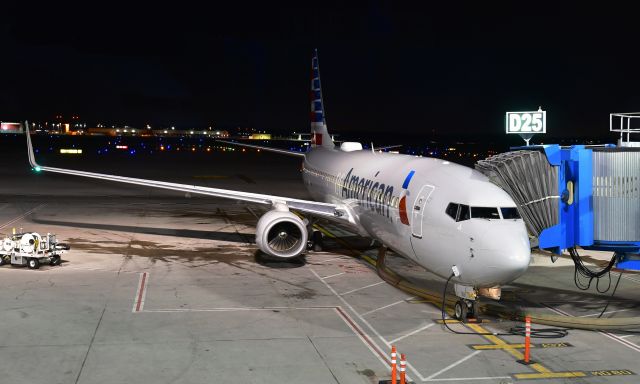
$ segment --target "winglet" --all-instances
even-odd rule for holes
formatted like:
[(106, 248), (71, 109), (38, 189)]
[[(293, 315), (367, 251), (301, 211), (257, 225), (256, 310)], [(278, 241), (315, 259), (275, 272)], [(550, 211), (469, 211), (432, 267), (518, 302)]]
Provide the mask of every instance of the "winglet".
[(36, 163), (31, 139), (29, 129), (29, 125), (28, 121), (25, 121), (25, 132), (27, 140), (27, 144), (28, 156), (29, 162), (33, 170), (38, 171), (40, 171), (40, 166)]

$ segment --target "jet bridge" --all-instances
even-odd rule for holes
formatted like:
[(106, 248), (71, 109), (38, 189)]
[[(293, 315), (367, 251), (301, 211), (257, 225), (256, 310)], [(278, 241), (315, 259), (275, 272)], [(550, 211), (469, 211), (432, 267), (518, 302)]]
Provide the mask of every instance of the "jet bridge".
[(610, 144), (599, 146), (576, 145), (564, 147), (557, 145), (536, 145), (512, 148), (512, 151), (490, 157), (477, 163), (476, 168), (509, 193), (517, 204), (534, 244), (537, 238), (539, 248), (560, 254), (567, 249), (574, 252), (576, 246), (588, 249), (614, 252), (615, 256), (611, 263), (620, 269), (640, 270), (640, 143), (630, 141), (631, 136), (640, 132), (640, 113), (610, 114), (610, 131), (620, 133), (620, 139), (617, 145)]

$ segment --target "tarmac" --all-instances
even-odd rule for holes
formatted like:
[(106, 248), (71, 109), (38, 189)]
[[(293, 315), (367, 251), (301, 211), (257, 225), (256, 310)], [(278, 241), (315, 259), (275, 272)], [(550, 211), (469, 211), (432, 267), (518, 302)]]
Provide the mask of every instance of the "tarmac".
[[(0, 321), (6, 330), (0, 334), (0, 383), (373, 383), (390, 378), (389, 353), (392, 344), (407, 357), (409, 379), (415, 382), (490, 383), (541, 382), (558, 383), (637, 383), (640, 370), (635, 365), (640, 353), (640, 336), (632, 332), (570, 330), (564, 338), (534, 339), (531, 354), (537, 365), (524, 365), (517, 362), (522, 356), (523, 336), (502, 334), (523, 323), (489, 316), (480, 324), (447, 323), (457, 334), (443, 326), (441, 307), (388, 284), (359, 255), (375, 257), (377, 250), (366, 240), (327, 223), (320, 223), (329, 235), (323, 252), (311, 252), (299, 260), (282, 262), (267, 259), (258, 252), (254, 242), (255, 225), (265, 207), (60, 175), (39, 174), (29, 171), (25, 152), (3, 153), (0, 158), (16, 165), (0, 168), (0, 232), (10, 233), (12, 228), (57, 234), (60, 241), (72, 245), (61, 266), (42, 266), (39, 270), (0, 266)], [(211, 154), (94, 159), (58, 159), (52, 156), (44, 164), (92, 171), (307, 198), (299, 176), (299, 160), (265, 153), (215, 151)], [(596, 318), (610, 300), (604, 317), (640, 317), (636, 292), (640, 284), (640, 276), (623, 274), (615, 296), (575, 288), (572, 260), (563, 256), (553, 264), (547, 254), (535, 254), (529, 272), (504, 289), (503, 300), (548, 313)], [(442, 290), (445, 282), (417, 266), (390, 253), (388, 266), (416, 285)], [(590, 252), (586, 258), (596, 264), (609, 256)], [(612, 272), (612, 286), (619, 275)]]

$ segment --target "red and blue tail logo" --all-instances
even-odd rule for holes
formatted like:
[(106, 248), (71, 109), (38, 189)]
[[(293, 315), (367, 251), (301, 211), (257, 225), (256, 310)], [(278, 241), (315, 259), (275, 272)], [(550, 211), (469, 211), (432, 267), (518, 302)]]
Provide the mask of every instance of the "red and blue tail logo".
[(310, 99), (311, 97), (311, 142), (312, 146), (321, 146), (334, 148), (334, 144), (328, 132), (325, 119), (320, 78), (319, 63), (317, 49), (313, 53), (312, 64), (311, 89)]

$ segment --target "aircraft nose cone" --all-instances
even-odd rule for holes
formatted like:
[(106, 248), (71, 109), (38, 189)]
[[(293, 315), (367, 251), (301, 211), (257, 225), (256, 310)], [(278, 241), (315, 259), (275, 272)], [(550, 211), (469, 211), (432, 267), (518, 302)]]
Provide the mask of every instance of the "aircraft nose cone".
[(511, 232), (509, 236), (504, 236), (489, 243), (485, 243), (484, 249), (480, 249), (475, 252), (477, 261), (481, 262), (486, 268), (475, 268), (475, 281), (476, 285), (485, 287), (505, 284), (514, 280), (523, 274), (528, 268), (531, 256), (529, 240), (526, 231), (518, 231), (515, 233)]
[(507, 241), (503, 250), (504, 267), (508, 274), (512, 276), (511, 281), (523, 274), (527, 269), (529, 265), (531, 256), (529, 238), (525, 235), (521, 235), (519, 236), (515, 236)]

